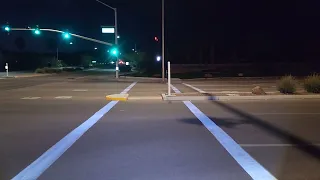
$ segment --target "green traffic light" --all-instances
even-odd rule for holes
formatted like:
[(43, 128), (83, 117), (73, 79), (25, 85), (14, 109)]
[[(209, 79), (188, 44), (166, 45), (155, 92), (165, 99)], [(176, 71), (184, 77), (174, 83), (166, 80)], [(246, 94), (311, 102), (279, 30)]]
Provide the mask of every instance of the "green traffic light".
[(8, 26), (5, 26), (4, 29), (4, 30), (8, 32), (12, 29)]
[(71, 36), (70, 33), (66, 32), (63, 33), (63, 38), (66, 39), (70, 39)]
[(119, 53), (117, 48), (112, 48), (114, 49), (110, 49), (112, 50), (110, 51), (113, 56), (117, 56)]
[(34, 34), (39, 35), (41, 34), (41, 31), (39, 29), (35, 29), (34, 32)]

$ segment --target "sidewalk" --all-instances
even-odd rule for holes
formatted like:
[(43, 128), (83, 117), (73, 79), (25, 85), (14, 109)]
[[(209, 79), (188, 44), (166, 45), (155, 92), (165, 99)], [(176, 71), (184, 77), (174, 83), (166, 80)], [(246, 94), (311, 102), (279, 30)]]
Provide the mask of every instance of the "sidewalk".
[[(183, 83), (185, 86), (195, 91), (193, 93), (181, 91), (181, 93), (174, 93), (170, 96), (165, 95), (167, 94), (162, 94), (162, 96), (163, 100), (176, 101), (181, 101), (202, 100), (261, 100), (282, 99), (320, 99), (320, 94), (307, 93), (307, 92), (301, 90), (294, 94), (289, 95), (283, 94), (277, 91), (278, 92), (265, 92), (268, 94), (264, 95), (257, 95), (253, 94), (250, 92), (237, 92), (239, 91), (231, 92), (216, 92), (214, 93), (202, 90), (202, 89), (195, 87), (189, 84)], [(173, 84), (172, 89), (175, 89), (175, 86)]]
[(32, 77), (47, 76), (52, 74), (38, 74), (31, 72), (22, 72), (18, 71), (20, 72), (9, 72), (8, 74), (8, 78), (6, 72), (0, 72), (0, 77), (1, 79), (10, 78), (21, 78)]

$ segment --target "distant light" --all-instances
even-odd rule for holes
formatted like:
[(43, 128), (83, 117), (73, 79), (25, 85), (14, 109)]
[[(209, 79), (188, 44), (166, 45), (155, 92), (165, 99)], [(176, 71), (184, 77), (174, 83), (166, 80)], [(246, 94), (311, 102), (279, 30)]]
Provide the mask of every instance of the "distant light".
[(119, 64), (124, 64), (126, 63), (121, 60), (119, 60)]
[(65, 39), (69, 39), (71, 37), (70, 33), (66, 32), (63, 33), (63, 38)]
[(116, 62), (112, 61), (111, 60), (111, 64), (114, 64)]
[(102, 33), (115, 33), (115, 28), (113, 27), (109, 28), (111, 27), (107, 28), (109, 27), (103, 27), (102, 29)]
[(157, 56), (156, 59), (158, 62), (162, 59), (161, 58), (160, 56)]
[(4, 30), (9, 32), (11, 29), (9, 26), (6, 26), (4, 29)]
[(92, 61), (92, 63), (96, 63), (96, 61)]
[(135, 51), (135, 49), (132, 49), (132, 51)]
[(158, 37), (154, 37), (155, 42), (156, 41), (159, 41)]
[(41, 31), (39, 29), (35, 29), (34, 32), (34, 34), (39, 35), (41, 34)]
[(95, 47), (94, 49), (97, 50), (99, 48)]
[(121, 36), (117, 36), (117, 39), (121, 38), (119, 37)]
[(126, 62), (127, 67), (129, 64), (129, 62)]
[(68, 43), (71, 45), (74, 43), (72, 42)]

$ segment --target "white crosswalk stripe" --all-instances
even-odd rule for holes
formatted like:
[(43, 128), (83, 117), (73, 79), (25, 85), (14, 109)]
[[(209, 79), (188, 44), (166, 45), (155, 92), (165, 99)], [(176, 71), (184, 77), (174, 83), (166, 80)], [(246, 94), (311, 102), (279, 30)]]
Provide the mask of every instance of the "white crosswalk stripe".
[(71, 91), (78, 92), (87, 92), (89, 90), (85, 89), (75, 89)]
[(20, 99), (27, 100), (34, 100), (42, 98), (40, 97), (24, 97)]
[(71, 99), (73, 97), (71, 96), (59, 96), (55, 97), (55, 99)]

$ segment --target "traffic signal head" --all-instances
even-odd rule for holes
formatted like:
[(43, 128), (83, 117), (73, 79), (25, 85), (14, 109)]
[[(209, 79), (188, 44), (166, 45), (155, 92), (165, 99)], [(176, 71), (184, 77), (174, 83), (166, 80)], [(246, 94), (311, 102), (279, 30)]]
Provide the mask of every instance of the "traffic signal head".
[(66, 32), (65, 31), (62, 35), (64, 39), (70, 39), (71, 37), (70, 33)]
[(110, 50), (111, 55), (116, 56), (118, 56), (119, 52), (117, 48), (115, 48), (115, 47)]
[(3, 29), (8, 32), (12, 29), (8, 26), (4, 26)]
[(34, 34), (39, 35), (41, 34), (41, 32), (37, 27), (34, 31)]

